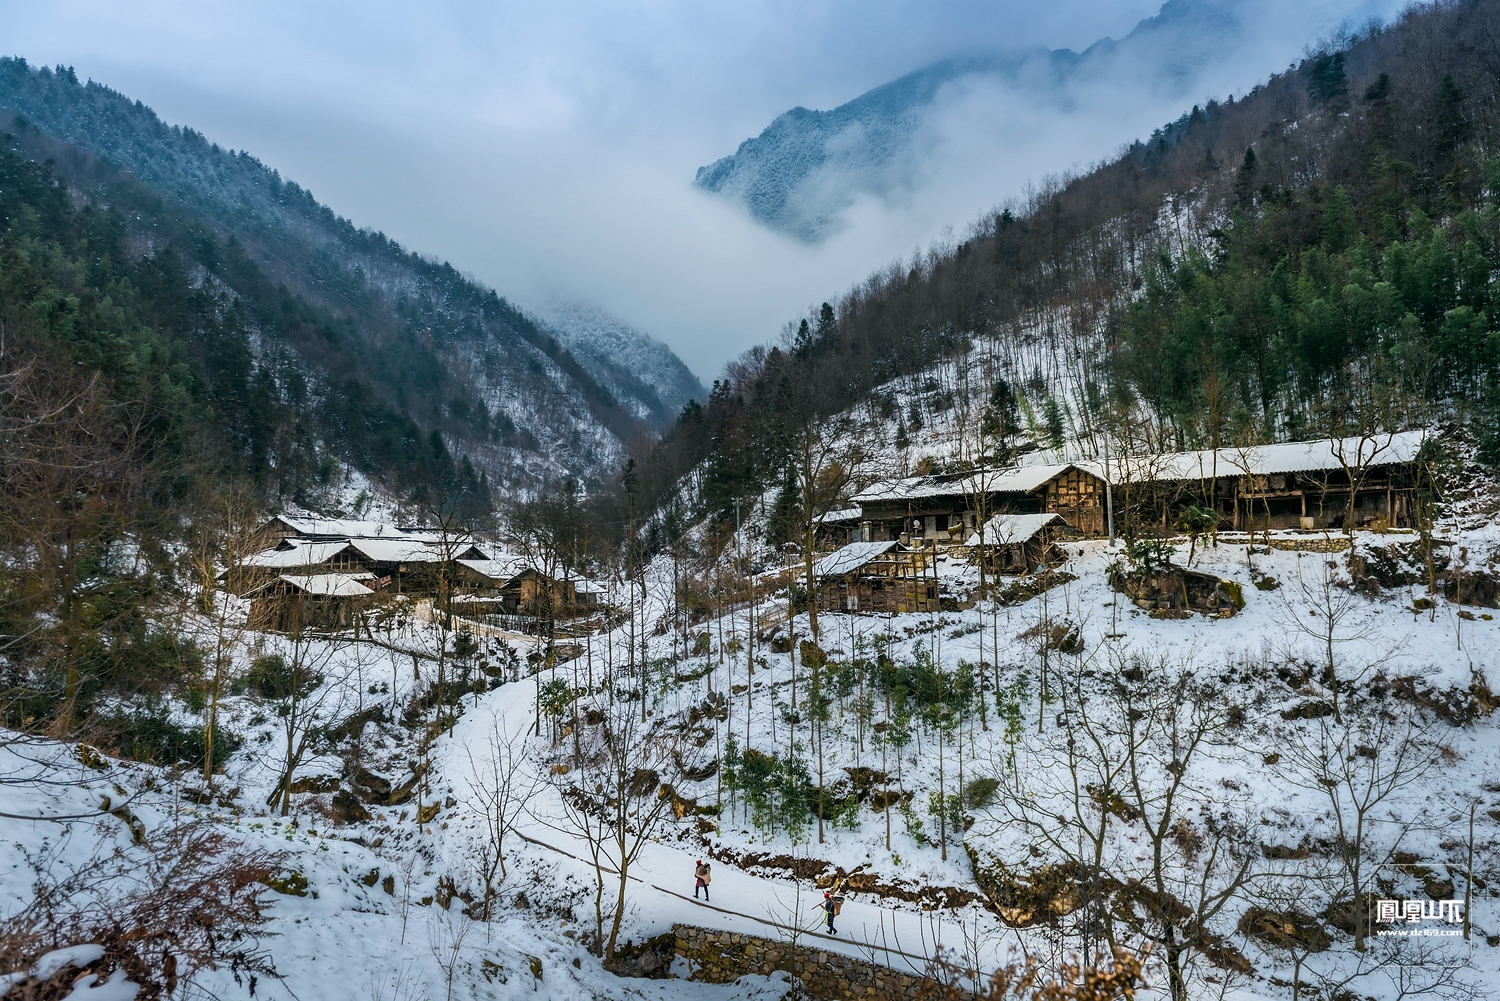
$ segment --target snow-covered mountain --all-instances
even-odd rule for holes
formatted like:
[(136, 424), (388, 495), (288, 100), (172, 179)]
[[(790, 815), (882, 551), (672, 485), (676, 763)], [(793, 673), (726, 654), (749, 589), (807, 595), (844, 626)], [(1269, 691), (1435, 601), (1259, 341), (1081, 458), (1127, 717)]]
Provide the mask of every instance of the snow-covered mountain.
[(586, 303), (553, 301), (528, 310), (542, 327), (553, 334), (593, 377), (638, 418), (657, 425), (670, 422), (689, 400), (704, 400), (707, 394), (700, 380), (667, 345), (611, 315)]
[[(413, 253), (388, 237), (337, 215), (306, 190), (246, 152), (227, 149), (188, 127), (168, 124), (143, 104), (92, 80), (82, 84), (70, 67), (38, 68), (13, 58), (0, 60), (0, 118), (24, 157), (47, 162), (80, 201), (119, 210), (129, 246), (144, 257), (169, 251), (185, 262), (190, 282), (238, 304), (237, 322), (253, 361), (246, 381), (276, 387), (276, 402), (320, 415), (311, 433), (335, 460), (378, 480), (403, 472), (415, 443), (440, 442), (504, 491), (522, 494), (561, 476), (592, 477), (616, 467), (643, 420), (658, 425), (701, 386), (668, 348), (618, 326), (612, 337), (568, 332), (609, 328), (604, 319), (543, 330), (505, 298), (445, 262)], [(566, 344), (597, 344), (590, 362), (571, 356)], [(379, 444), (406, 439), (404, 451)]]
[[(1164, 110), (1214, 93), (1237, 92), (1264, 76), (1264, 67), (1295, 56), (1306, 44), (1344, 24), (1388, 13), (1378, 0), (1321, 0), (1300, 4), (1238, 0), (1167, 0), (1156, 16), (1142, 21), (1120, 41), (1104, 38), (1084, 50), (1008, 49), (938, 61), (869, 91), (829, 111), (796, 107), (777, 117), (760, 135), (743, 141), (736, 152), (696, 171), (695, 186), (742, 203), (763, 225), (812, 243), (838, 231), (848, 210), (862, 197), (897, 203), (925, 186), (947, 182), (940, 161), (992, 157), (1022, 162), (1049, 139), (1049, 127), (1066, 118), (1086, 125), (1096, 115), (1120, 123), (1117, 106), (1123, 94), (1146, 129)], [(1102, 144), (1090, 156), (1102, 155), (1117, 138), (1103, 122), (1090, 130)]]

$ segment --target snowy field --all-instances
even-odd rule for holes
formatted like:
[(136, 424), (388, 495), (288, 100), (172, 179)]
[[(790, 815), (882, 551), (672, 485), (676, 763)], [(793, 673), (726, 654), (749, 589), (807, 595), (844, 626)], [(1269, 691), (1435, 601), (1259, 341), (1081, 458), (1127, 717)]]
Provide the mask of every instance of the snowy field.
[[(748, 977), (730, 986), (615, 977), (594, 956), (596, 868), (563, 798), (592, 705), (608, 716), (610, 670), (620, 706), (645, 715), (636, 736), (646, 742), (676, 733), (674, 751), (691, 759), (672, 788), (687, 810), (665, 812), (631, 865), (619, 941), (642, 942), (683, 922), (802, 943), (915, 971), (941, 951), (983, 972), (1021, 954), (1058, 958), (1103, 945), (1073, 900), (1053, 922), (1015, 919), (1068, 895), (1020, 897), (1005, 922), (982, 896), (996, 875), (1056, 872), (1078, 887), (1078, 858), (1093, 858), (1093, 886), (1145, 885), (1165, 871), (1175, 897), (1203, 910), (1215, 941), (1243, 959), (1211, 961), (1201, 947), (1187, 965), (1191, 997), (1287, 998), (1294, 959), (1305, 988), (1379, 999), (1500, 987), (1500, 829), (1500, 751), (1489, 693), (1500, 687), (1500, 624), (1484, 610), (1429, 597), (1421, 584), (1365, 594), (1327, 584), (1344, 573), (1345, 555), (1247, 544), (1196, 545), (1192, 567), (1238, 584), (1245, 607), (1230, 618), (1154, 618), (1111, 589), (1107, 574), (1122, 553), (1103, 542), (1066, 543), (1065, 581), (1023, 601), (974, 600), (977, 572), (957, 559), (939, 561), (952, 611), (883, 617), (823, 614), (820, 624), (822, 726), (807, 703), (815, 672), (795, 651), (809, 634), (806, 614), (787, 621), (784, 590), (756, 607), (755, 673), (747, 674), (751, 609), (672, 635), (656, 585), (631, 627), (590, 639), (579, 657), (533, 675), (524, 666), (537, 641), (511, 637), (513, 675), (490, 691), (466, 694), (445, 727), (412, 699), (431, 690), (440, 630), (413, 620), (371, 642), (313, 644), (298, 652), (286, 638), (244, 634), (240, 666), (271, 653), (314, 663), (321, 680), (298, 709), (320, 728), (362, 717), (358, 733), (308, 744), (284, 818), (274, 791), (286, 760), (287, 716), (251, 690), (226, 699), (223, 721), (245, 739), (209, 792), (199, 776), (94, 757), (66, 745), (26, 741), (4, 747), (0, 906), (14, 912), (45, 882), (138, 860), (187, 831), (218, 831), (240, 845), (275, 852), (280, 881), (257, 941), (277, 973), (254, 980), (255, 998), (781, 997), (785, 978)], [(1401, 898), (1424, 879), (1461, 898), (1473, 848), (1472, 932), (1462, 956), (1402, 953), (1378, 939), (1361, 955), (1338, 930), (1326, 949), (1279, 949), (1243, 932), (1247, 909), (1321, 914), (1349, 887), (1327, 845), (1365, 782), (1342, 800), (1309, 768), (1329, 740), (1348, 761), (1400, 779), (1363, 816), (1362, 851), (1375, 870), (1367, 890)], [(848, 798), (858, 771), (891, 808), (866, 795), (821, 826), (760, 811), (724, 777), (730, 742), (782, 761), (794, 758)], [(933, 722), (895, 719), (870, 670), (883, 659), (889, 666), (936, 665), (938, 678), (971, 679), (974, 703)], [(484, 799), (503, 765), (521, 802), (504, 834), (504, 876), (493, 872), (490, 920), (476, 920), (492, 843)], [(415, 792), (400, 805), (361, 804), (368, 817), (337, 823), (334, 795), (355, 768)], [(1475, 571), (1494, 567), (1492, 529), (1455, 530), (1449, 541)], [(840, 875), (853, 876), (836, 936), (822, 935), (821, 891)], [(202, 988), (221, 997), (251, 997), (250, 973), (223, 969), (202, 976)], [(693, 899), (693, 864), (713, 862), (712, 902)], [(1159, 946), (1147, 966), (1153, 997), (1169, 990)], [(1414, 536), (1357, 535), (1359, 550), (1411, 542)], [(580, 701), (540, 712), (556, 681)], [(607, 865), (601, 895), (608, 928), (617, 879)], [(482, 654), (505, 661), (501, 638), (481, 637)], [(1404, 747), (1421, 760), (1419, 768), (1389, 756)], [(957, 800), (945, 813), (934, 793)]]

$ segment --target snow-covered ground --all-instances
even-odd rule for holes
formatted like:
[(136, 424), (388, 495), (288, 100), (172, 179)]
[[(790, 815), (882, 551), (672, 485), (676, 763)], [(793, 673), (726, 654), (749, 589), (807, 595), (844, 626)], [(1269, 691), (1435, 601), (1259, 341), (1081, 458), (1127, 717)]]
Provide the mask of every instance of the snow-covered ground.
[[(1015, 603), (970, 602), (978, 573), (958, 559), (939, 561), (954, 611), (886, 617), (823, 614), (818, 642), (831, 661), (826, 678), (852, 660), (975, 665), (984, 701), (944, 737), (913, 723), (910, 744), (882, 747), (876, 725), (892, 723), (874, 690), (832, 688), (820, 747), (826, 783), (847, 778), (846, 767), (881, 770), (915, 796), (907, 813), (864, 806), (838, 821), (790, 832), (752, 825), (744, 797), (721, 785), (723, 773), (675, 784), (679, 795), (720, 813), (667, 820), (633, 866), (621, 941), (641, 942), (682, 922), (784, 939), (791, 923), (820, 948), (918, 970), (942, 948), (988, 969), (1020, 951), (1056, 957), (1081, 947), (1065, 925), (1011, 929), (981, 900), (970, 855), (1011, 866), (1056, 864), (1057, 832), (1026, 827), (1025, 804), (1050, 802), (1065, 784), (1058, 769), (1083, 712), (1114, 720), (1121, 672), (1146, 668), (1199, 680), (1240, 714), (1188, 768), (1194, 812), (1185, 831), (1211, 832), (1230, 813), (1248, 824), (1244, 844), (1265, 846), (1253, 865), (1264, 885), (1309, 878), (1307, 868), (1272, 860), (1274, 846), (1318, 845), (1335, 822), (1328, 797), (1293, 775), (1289, 750), (1329, 725), (1328, 715), (1298, 710), (1334, 697), (1320, 672), (1328, 654), (1326, 571), (1345, 555), (1239, 543), (1198, 544), (1192, 566), (1239, 584), (1245, 608), (1230, 618), (1155, 619), (1110, 588), (1107, 570), (1123, 553), (1099, 541), (1065, 543), (1069, 581)], [(305, 895), (276, 893), (261, 940), (280, 978), (260, 978), (255, 997), (780, 997), (784, 980), (751, 977), (727, 986), (614, 977), (590, 952), (594, 878), (586, 844), (569, 826), (554, 763), (567, 757), (570, 710), (528, 737), (518, 770), (536, 790), (505, 841), (506, 869), (491, 922), (464, 918), (465, 902), (483, 896), (480, 869), (487, 836), (478, 799), (492, 733), (525, 734), (536, 721), (538, 694), (555, 679), (601, 691), (610, 664), (626, 691), (631, 628), (592, 638), (579, 658), (530, 676), (526, 641), (482, 638), (480, 656), (510, 666), (492, 691), (464, 697), (459, 718), (422, 740), (433, 711), (409, 708), (433, 680), (438, 627), (410, 620), (370, 641), (294, 651), (284, 638), (245, 634), (238, 669), (269, 653), (307, 658), (326, 679), (309, 698), (325, 726), (363, 716), (364, 728), (314, 750), (299, 764), (288, 818), (269, 803), (285, 753), (284, 717), (251, 691), (227, 699), (224, 724), (244, 739), (208, 797), (200, 777), (89, 756), (63, 744), (9, 744), (0, 763), (0, 909), (10, 913), (31, 899), (37, 862), (51, 879), (116, 850), (126, 858), (152, 850), (176, 825), (195, 824), (281, 855), (280, 868), (306, 880)], [(1390, 861), (1397, 832), (1402, 864), (1450, 874), (1467, 847), (1468, 801), (1475, 802), (1473, 937), (1465, 979), (1500, 989), (1500, 876), (1500, 746), (1492, 713), (1455, 724), (1451, 707), (1500, 688), (1500, 621), (1412, 586), (1367, 595), (1341, 589), (1330, 635), (1346, 713), (1381, 689), (1387, 717), (1419, 721), (1432, 766), (1380, 804), (1370, 851)], [(723, 692), (727, 711), (694, 717), (699, 755), (713, 759), (729, 744), (803, 759), (816, 774), (816, 746), (806, 701), (813, 672), (781, 640), (809, 635), (805, 613), (787, 622), (784, 591), (759, 603), (754, 676), (746, 675), (751, 609), (643, 641), (652, 676), (649, 727), (666, 728)], [(1248, 886), (1214, 921), (1214, 929), (1256, 967), (1248, 976), (1199, 961), (1193, 972), (1193, 996), (1289, 997), (1289, 962), (1236, 930), (1253, 897)], [(369, 819), (339, 825), (331, 817), (333, 791), (352, 763), (397, 785), (418, 778), (417, 796), (397, 806), (368, 805)], [(941, 847), (928, 795), (958, 789), (958, 775), (997, 780), (991, 801), (967, 807), (971, 826)], [(821, 894), (804, 859), (827, 861), (824, 877), (858, 871), (876, 888), (850, 894), (836, 936), (819, 935)], [(1122, 812), (1107, 834), (1111, 871), (1147, 873), (1145, 829)], [(1447, 537), (1472, 571), (1493, 570), (1498, 533), (1480, 524)], [(1307, 961), (1328, 982), (1361, 972), (1346, 935), (1333, 932), (1333, 945)], [(1357, 995), (1385, 999), (1399, 995), (1389, 963), (1348, 982)], [(248, 996), (248, 980), (222, 969), (202, 981), (222, 997)], [(691, 897), (694, 860), (712, 856), (712, 903)], [(653, 586), (638, 622), (661, 623), (669, 588)], [(146, 845), (134, 844), (128, 818), (98, 811), (102, 795), (138, 819)], [(1412, 535), (1358, 535), (1361, 550), (1412, 542)], [(1073, 634), (1044, 653), (1043, 649), (1057, 624)], [(732, 862), (753, 853), (761, 864), (743, 871)], [(1310, 535), (1302, 544), (1339, 543), (1339, 536)], [(66, 822), (15, 818), (77, 815)], [(1151, 990), (1167, 988), (1156, 967)], [(670, 579), (665, 561), (650, 575)]]

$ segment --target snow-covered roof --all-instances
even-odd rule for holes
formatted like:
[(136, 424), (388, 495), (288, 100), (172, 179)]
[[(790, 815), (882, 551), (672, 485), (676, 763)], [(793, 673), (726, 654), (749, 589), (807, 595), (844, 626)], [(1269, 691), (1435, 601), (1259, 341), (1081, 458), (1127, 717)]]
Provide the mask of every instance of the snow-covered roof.
[[(1232, 475), (1330, 471), (1342, 469), (1344, 464), (1361, 468), (1414, 461), (1425, 435), (1419, 430), (1357, 437), (1123, 457), (1115, 457), (1108, 468), (1113, 483), (1134, 482), (1205, 480), (1217, 475)], [(1031, 493), (1071, 469), (1075, 468), (1101, 479), (1107, 478), (1104, 461), (1082, 459), (1064, 463), (1030, 463), (1002, 469), (961, 474), (943, 474), (878, 481), (856, 494), (853, 502), (864, 505), (982, 494)]]
[(310, 595), (325, 596), (368, 596), (374, 589), (363, 582), (376, 580), (372, 573), (356, 574), (280, 575), (276, 581), (285, 582)]
[(508, 582), (526, 569), (527, 564), (523, 558), (511, 556), (506, 558), (480, 560), (460, 559), (456, 561), (461, 565), (488, 579), (502, 583)]
[(900, 546), (900, 542), (892, 541), (882, 542), (857, 542), (851, 543), (820, 559), (814, 566), (815, 576), (835, 576), (850, 573), (865, 565), (877, 557)]
[(348, 545), (367, 558), (376, 562), (403, 563), (431, 563), (440, 562), (442, 558), (441, 552), (422, 541), (403, 538), (379, 539), (357, 538), (349, 541)]
[[(1160, 481), (1207, 480), (1215, 476), (1260, 475), (1341, 470), (1345, 464), (1354, 468), (1410, 463), (1415, 460), (1425, 436), (1421, 429), (1403, 432), (1254, 446), (1243, 448), (1222, 448), (1115, 459), (1111, 471), (1115, 483), (1129, 479), (1139, 482), (1152, 480)], [(1079, 462), (1079, 466), (1103, 477), (1103, 463)]]
[(816, 519), (818, 524), (832, 524), (846, 522), (858, 522), (862, 516), (862, 509), (858, 507), (851, 507), (827, 512)]
[(296, 541), (291, 544), (269, 549), (249, 556), (243, 561), (242, 566), (272, 569), (318, 565), (325, 562), (349, 547), (349, 542), (320, 542)]
[(296, 515), (279, 515), (271, 519), (272, 523), (279, 521), (291, 529), (305, 536), (325, 537), (402, 538), (411, 534), (392, 524), (374, 521), (320, 518)]
[(856, 494), (853, 500), (860, 505), (907, 501), (946, 496), (973, 496), (983, 493), (1031, 493), (1071, 468), (1087, 468), (1081, 463), (1035, 464), (961, 474), (943, 474), (878, 481)]
[[(1055, 523), (1064, 523), (1064, 519), (1057, 513), (1037, 514), (1003, 514), (995, 516), (985, 523), (983, 530), (985, 545), (1007, 545), (1025, 542), (1033, 537), (1045, 527)], [(976, 546), (980, 544), (980, 533), (974, 532), (966, 542), (965, 546)]]

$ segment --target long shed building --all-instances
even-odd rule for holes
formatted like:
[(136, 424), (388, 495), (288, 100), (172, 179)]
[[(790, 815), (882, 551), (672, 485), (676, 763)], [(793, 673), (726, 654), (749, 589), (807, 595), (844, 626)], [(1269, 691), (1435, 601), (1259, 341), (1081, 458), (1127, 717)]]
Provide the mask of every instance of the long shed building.
[(853, 541), (933, 541), (955, 544), (978, 530), (978, 522), (997, 515), (1056, 514), (1082, 536), (1098, 537), (1107, 533), (1109, 501), (1112, 492), (1117, 529), (1127, 523), (1171, 529), (1177, 512), (1188, 505), (1212, 508), (1222, 529), (1324, 529), (1341, 527), (1350, 514), (1356, 527), (1378, 524), (1409, 528), (1415, 515), (1416, 462), (1426, 435), (1420, 430), (1344, 438), (1159, 454), (1114, 456), (1111, 460), (1085, 459), (1062, 463), (1031, 463), (1007, 468), (884, 480), (872, 484), (852, 497), (860, 512), (838, 511), (838, 520)]

